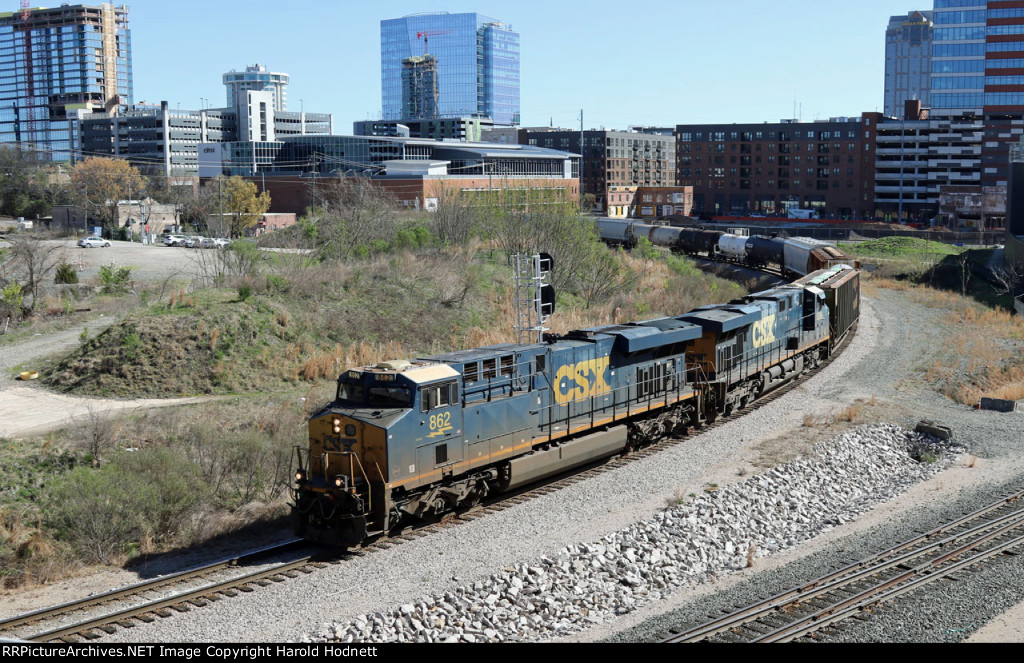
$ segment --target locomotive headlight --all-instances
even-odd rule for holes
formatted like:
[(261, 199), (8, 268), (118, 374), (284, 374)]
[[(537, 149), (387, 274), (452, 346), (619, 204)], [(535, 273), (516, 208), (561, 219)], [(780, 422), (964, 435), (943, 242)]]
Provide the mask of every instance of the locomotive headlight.
[(343, 477), (341, 476), (337, 476), (334, 482), (336, 487), (338, 488), (342, 488), (345, 482)]
[(295, 479), (297, 483), (303, 483), (306, 479), (306, 473), (304, 469), (298, 469), (295, 474)]
[(340, 434), (342, 425), (341, 418), (335, 417), (332, 422), (334, 434)]

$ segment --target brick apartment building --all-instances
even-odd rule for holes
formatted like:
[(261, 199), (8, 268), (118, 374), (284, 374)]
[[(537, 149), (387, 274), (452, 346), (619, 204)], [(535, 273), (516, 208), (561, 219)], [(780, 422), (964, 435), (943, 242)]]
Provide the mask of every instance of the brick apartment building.
[[(583, 132), (584, 150), (580, 150), (581, 132), (564, 129), (548, 129), (540, 128), (520, 132), (520, 141), (525, 140), (527, 145), (575, 153), (583, 155), (582, 172), (580, 187), (582, 196), (593, 195), (595, 211), (606, 214), (617, 198), (624, 197), (621, 187), (654, 186), (673, 186), (675, 182), (675, 142), (673, 136), (635, 131), (588, 130)], [(613, 187), (617, 193), (611, 197)]]
[(694, 214), (718, 215), (781, 214), (788, 208), (811, 209), (823, 217), (861, 219), (870, 217), (874, 209), (875, 119), (865, 114), (857, 118), (833, 118), (827, 121), (811, 122), (787, 121), (757, 124), (678, 125), (675, 132), (677, 185), (694, 187)]

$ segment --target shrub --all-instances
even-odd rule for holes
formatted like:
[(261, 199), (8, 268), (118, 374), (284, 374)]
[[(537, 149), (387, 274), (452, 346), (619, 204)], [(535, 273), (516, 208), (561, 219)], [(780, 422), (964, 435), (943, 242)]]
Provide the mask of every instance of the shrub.
[(108, 563), (147, 542), (169, 542), (190, 531), (192, 511), (204, 500), (205, 490), (194, 465), (179, 454), (166, 448), (121, 454), (111, 463), (98, 470), (80, 467), (70, 472), (51, 494), (45, 508), (47, 521), (54, 529), (58, 538), (67, 542), (82, 558), (101, 563)]
[(55, 276), (55, 282), (58, 284), (78, 284), (79, 280), (78, 273), (74, 266), (65, 262), (59, 265), (56, 269)]
[(131, 275), (132, 267), (117, 267), (112, 265), (108, 266), (101, 266), (99, 270), (99, 274), (102, 286), (102, 291), (107, 294), (122, 294), (128, 291)]
[(9, 316), (17, 319), (21, 314), (24, 297), (22, 287), (17, 283), (12, 282), (5, 286), (0, 293), (0, 316), (5, 318)]

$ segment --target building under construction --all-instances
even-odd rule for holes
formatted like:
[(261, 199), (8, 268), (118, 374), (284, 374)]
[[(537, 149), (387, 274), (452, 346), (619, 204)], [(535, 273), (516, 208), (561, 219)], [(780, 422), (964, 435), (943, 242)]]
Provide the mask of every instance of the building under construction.
[(115, 116), (124, 111), (133, 103), (131, 43), (127, 7), (104, 3), (100, 5), (65, 5), (54, 8), (30, 8), (24, 0), (21, 11), (0, 13), (0, 142), (36, 150), (42, 160), (67, 161), (78, 151), (77, 122), (81, 114), (100, 112)]
[(433, 55), (426, 54), (422, 56), (414, 56), (402, 60), (402, 98), (403, 118), (412, 120), (433, 119), (438, 117), (438, 86), (437, 75), (438, 71), (437, 60)]

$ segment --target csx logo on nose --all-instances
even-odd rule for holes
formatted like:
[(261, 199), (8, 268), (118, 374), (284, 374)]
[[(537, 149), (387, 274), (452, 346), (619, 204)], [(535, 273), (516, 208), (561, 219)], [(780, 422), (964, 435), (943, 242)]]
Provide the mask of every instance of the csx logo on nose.
[(565, 405), (574, 401), (610, 393), (611, 389), (606, 381), (605, 374), (611, 361), (606, 357), (591, 360), (577, 364), (563, 366), (555, 375), (555, 399), (558, 404)]
[(752, 329), (752, 338), (754, 347), (759, 348), (777, 342), (774, 334), (776, 319), (776, 315), (770, 315), (755, 323)]

